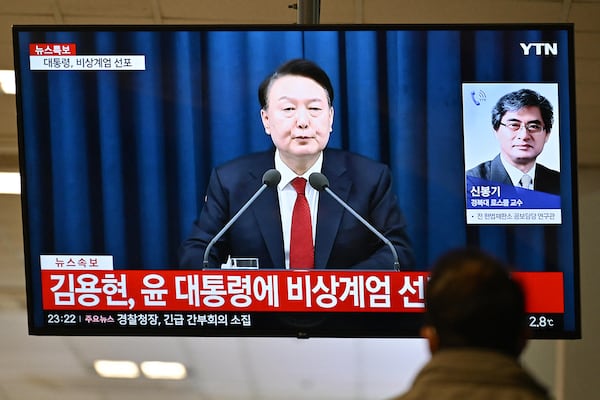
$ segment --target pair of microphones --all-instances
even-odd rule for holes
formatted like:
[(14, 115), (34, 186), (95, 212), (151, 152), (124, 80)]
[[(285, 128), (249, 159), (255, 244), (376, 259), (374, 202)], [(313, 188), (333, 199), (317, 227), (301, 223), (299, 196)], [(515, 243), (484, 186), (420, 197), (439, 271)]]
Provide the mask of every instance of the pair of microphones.
[[(320, 192), (324, 191), (349, 212), (389, 247), (393, 257), (394, 262), (393, 266), (395, 270), (399, 271), (400, 269), (397, 252), (391, 241), (382, 234), (329, 188), (329, 180), (324, 174), (316, 172), (309, 175), (309, 184), (316, 190)], [(227, 231), (233, 224), (251, 205), (260, 195), (265, 189), (277, 186), (281, 179), (281, 173), (275, 169), (269, 169), (264, 174), (262, 178), (263, 184), (254, 194), (227, 223), (208, 244), (205, 251), (203, 261), (203, 268), (207, 269), (210, 251), (214, 245)]]

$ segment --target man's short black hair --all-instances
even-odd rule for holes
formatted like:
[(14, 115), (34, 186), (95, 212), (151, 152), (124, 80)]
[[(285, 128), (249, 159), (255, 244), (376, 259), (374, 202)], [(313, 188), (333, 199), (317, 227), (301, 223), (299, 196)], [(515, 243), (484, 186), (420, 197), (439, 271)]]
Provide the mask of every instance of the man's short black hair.
[(513, 356), (518, 356), (522, 349), (522, 341), (526, 326), (525, 305), (524, 294), (520, 285), (512, 279), (508, 268), (502, 263), (484, 252), (474, 249), (463, 249), (450, 252), (442, 256), (434, 265), (425, 291), (426, 309), (425, 317), (427, 325), (434, 327), (439, 339), (439, 349), (463, 347), (491, 349)]
[(530, 106), (539, 108), (544, 125), (544, 130), (548, 133), (550, 132), (554, 122), (553, 113), (553, 106), (546, 98), (534, 90), (528, 89), (521, 89), (516, 91), (506, 94), (499, 99), (492, 111), (492, 125), (494, 130), (498, 130), (500, 126), (501, 120), (505, 113), (509, 111), (517, 111), (522, 108)]
[(273, 82), (280, 77), (291, 75), (305, 77), (313, 80), (325, 89), (328, 95), (328, 101), (330, 106), (333, 104), (334, 94), (333, 88), (330, 79), (325, 71), (315, 63), (312, 61), (304, 59), (293, 59), (283, 64), (272, 74), (263, 80), (258, 89), (258, 96), (261, 108), (266, 109), (268, 102), (268, 91)]

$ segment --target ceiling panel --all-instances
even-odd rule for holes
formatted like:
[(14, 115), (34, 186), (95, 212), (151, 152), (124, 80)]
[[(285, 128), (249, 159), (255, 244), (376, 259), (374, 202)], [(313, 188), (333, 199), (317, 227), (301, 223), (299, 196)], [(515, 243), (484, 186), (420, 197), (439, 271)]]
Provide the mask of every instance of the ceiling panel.
[[(284, 24), (296, 22), (297, 18), (296, 12), (288, 7), (289, 4), (294, 4), (293, 0), (288, 1), (282, 0), (243, 1), (237, 0), (222, 0), (218, 1), (208, 0), (159, 0), (159, 7), (162, 17), (167, 20), (172, 21), (193, 19), (200, 23), (280, 23)], [(227, 14), (226, 20), (222, 17)]]
[(100, 1), (96, 0), (56, 0), (58, 11), (65, 17), (85, 16), (86, 17), (95, 16), (109, 19), (113, 17), (123, 18), (124, 17), (141, 17), (152, 18), (153, 14), (153, 5), (154, 1), (142, 0), (104, 0)]

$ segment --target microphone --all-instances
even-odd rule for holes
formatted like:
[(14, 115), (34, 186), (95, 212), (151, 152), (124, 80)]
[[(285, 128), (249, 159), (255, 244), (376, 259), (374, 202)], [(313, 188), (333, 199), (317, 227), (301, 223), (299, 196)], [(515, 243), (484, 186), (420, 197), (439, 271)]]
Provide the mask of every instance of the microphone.
[(372, 232), (389, 247), (392, 253), (394, 261), (394, 268), (396, 271), (400, 271), (399, 261), (396, 249), (395, 248), (389, 239), (388, 239), (354, 210), (345, 202), (334, 193), (329, 187), (329, 182), (326, 176), (322, 173), (314, 172), (309, 177), (309, 184), (315, 189), (320, 192), (324, 190)]
[(214, 245), (230, 227), (246, 210), (267, 187), (274, 187), (281, 181), (281, 173), (275, 169), (269, 169), (264, 174), (262, 178), (263, 184), (255, 193), (240, 209), (208, 244), (205, 250), (203, 260), (203, 268), (208, 269), (208, 258), (211, 250)]

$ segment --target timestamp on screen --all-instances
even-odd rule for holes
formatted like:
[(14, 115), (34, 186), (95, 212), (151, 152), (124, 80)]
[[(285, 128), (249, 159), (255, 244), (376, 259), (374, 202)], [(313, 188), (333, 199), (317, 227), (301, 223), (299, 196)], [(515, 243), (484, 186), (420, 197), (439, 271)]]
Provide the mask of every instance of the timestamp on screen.
[(47, 313), (46, 318), (47, 323), (53, 325), (58, 324), (62, 324), (66, 325), (75, 324), (81, 322), (81, 316), (74, 313)]

